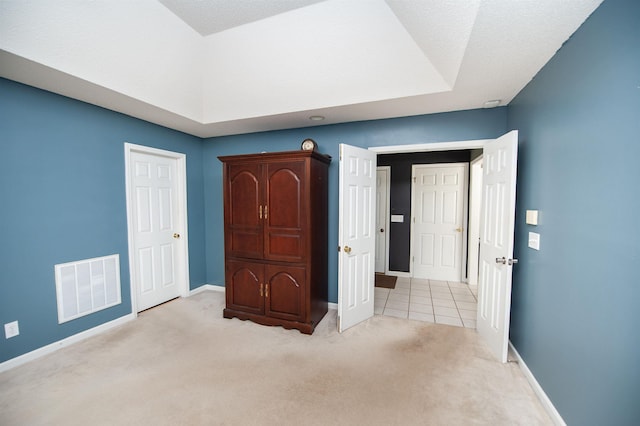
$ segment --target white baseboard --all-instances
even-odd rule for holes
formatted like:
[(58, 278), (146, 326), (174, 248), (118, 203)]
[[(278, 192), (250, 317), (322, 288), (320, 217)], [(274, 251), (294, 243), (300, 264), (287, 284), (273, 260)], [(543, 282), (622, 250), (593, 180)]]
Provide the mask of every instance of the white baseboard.
[(541, 386), (538, 382), (533, 374), (529, 369), (524, 361), (511, 342), (509, 340), (509, 347), (513, 352), (517, 359), (517, 362), (532, 388), (540, 400), (544, 408), (556, 426), (566, 426), (565, 422)]
[(105, 332), (135, 319), (137, 315), (132, 313), (76, 334), (19, 356), (0, 363), (0, 373), (11, 369), (36, 359), (54, 352), (58, 350), (88, 338)]
[(225, 291), (225, 287), (223, 286), (211, 284), (205, 284), (195, 289), (191, 290), (188, 296), (189, 297), (202, 292), (205, 291), (214, 291), (223, 292)]

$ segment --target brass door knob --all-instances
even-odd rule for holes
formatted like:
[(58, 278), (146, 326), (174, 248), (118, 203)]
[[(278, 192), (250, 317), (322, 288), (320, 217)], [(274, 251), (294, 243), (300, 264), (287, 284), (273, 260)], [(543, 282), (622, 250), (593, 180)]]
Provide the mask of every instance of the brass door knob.
[(344, 250), (347, 254), (351, 253), (351, 249), (352, 250), (349, 246), (345, 246), (344, 249)]
[(178, 233), (174, 233), (173, 236), (174, 239), (178, 239), (180, 238), (180, 234)]

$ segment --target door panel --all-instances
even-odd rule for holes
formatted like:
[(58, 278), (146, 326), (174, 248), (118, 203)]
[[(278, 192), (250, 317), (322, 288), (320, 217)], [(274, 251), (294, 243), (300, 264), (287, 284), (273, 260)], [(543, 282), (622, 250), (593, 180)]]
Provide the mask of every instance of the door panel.
[(130, 171), (134, 196), (132, 214), (133, 214), (134, 262), (137, 307), (138, 311), (143, 310), (167, 301), (179, 296), (180, 291), (176, 278), (176, 259), (175, 246), (177, 242), (173, 235), (179, 230), (175, 222), (178, 215), (176, 159), (137, 152), (132, 152), (130, 156)]
[(477, 327), (479, 333), (495, 355), (502, 362), (506, 362), (508, 346), (511, 294), (512, 276), (512, 262), (514, 238), (516, 182), (517, 150), (517, 131), (513, 131), (485, 145), (483, 156), (483, 195), (480, 225), (480, 275), (478, 289), (478, 304)]
[(263, 249), (263, 242), (262, 221), (260, 207), (262, 203), (262, 197), (260, 189), (261, 167), (255, 164), (246, 164), (242, 165), (228, 165), (226, 170), (228, 174), (228, 189), (225, 193), (225, 221), (227, 228), (225, 233), (226, 245), (229, 255), (257, 259), (262, 257)]
[(419, 278), (455, 281), (460, 281), (462, 274), (462, 258), (464, 215), (464, 205), (466, 174), (466, 164), (448, 164), (446, 165), (415, 165), (412, 170), (414, 178), (412, 212), (413, 221), (412, 228), (412, 254), (413, 258), (412, 273), (414, 277)]
[(264, 211), (265, 259), (293, 262), (299, 262), (304, 260), (305, 242), (307, 213), (305, 206), (302, 200), (306, 199), (305, 174), (305, 160), (282, 163), (271, 163), (267, 165), (266, 194), (265, 211)]
[(341, 249), (339, 256), (339, 273), (338, 328), (340, 332), (373, 316), (374, 301), (375, 222), (376, 154), (372, 151), (341, 144), (340, 149), (339, 221), (340, 225), (339, 242)]
[(231, 260), (227, 260), (225, 274), (225, 284), (226, 302), (227, 308), (258, 314), (264, 314), (264, 265), (250, 262)]
[(278, 318), (295, 321), (305, 321), (305, 314), (306, 310), (304, 302), (305, 300), (305, 276), (306, 270), (302, 267), (295, 267), (271, 265), (266, 265), (266, 273), (268, 288), (265, 293), (266, 307), (266, 315)]

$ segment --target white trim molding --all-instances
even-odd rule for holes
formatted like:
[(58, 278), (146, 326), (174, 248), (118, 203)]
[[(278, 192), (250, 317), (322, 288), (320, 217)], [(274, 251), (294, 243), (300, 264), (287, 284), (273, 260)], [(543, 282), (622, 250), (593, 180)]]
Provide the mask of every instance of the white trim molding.
[(8, 360), (0, 364), (0, 373), (11, 369), (54, 352), (60, 349), (71, 345), (86, 339), (103, 333), (135, 319), (136, 315), (131, 313), (111, 321), (107, 322), (95, 327), (73, 335), (14, 358)]
[(516, 358), (519, 366), (534, 392), (538, 397), (541, 403), (549, 416), (556, 426), (567, 426), (565, 422), (537, 380), (513, 345), (511, 341), (509, 341), (509, 346)]
[(190, 291), (188, 297), (190, 297), (205, 291), (225, 292), (225, 287), (221, 285), (211, 284), (204, 284)]

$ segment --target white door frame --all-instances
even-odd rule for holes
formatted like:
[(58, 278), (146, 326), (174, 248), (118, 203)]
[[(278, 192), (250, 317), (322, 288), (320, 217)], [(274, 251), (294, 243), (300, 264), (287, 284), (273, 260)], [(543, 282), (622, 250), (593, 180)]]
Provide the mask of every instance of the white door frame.
[(483, 154), (470, 162), (469, 202), (468, 237), (468, 257), (467, 280), (470, 285), (478, 285), (479, 255), (480, 210), (481, 206), (482, 188), (482, 168)]
[[(463, 175), (463, 183), (462, 196), (463, 200), (462, 209), (462, 226), (460, 262), (460, 280), (465, 283), (466, 279), (467, 252), (468, 212), (469, 166), (467, 162), (459, 162), (455, 163), (430, 163), (426, 164), (418, 163), (412, 164), (412, 176), (415, 176), (415, 171), (416, 167), (451, 167), (462, 166), (464, 170)], [(414, 251), (415, 235), (415, 220), (416, 214), (415, 207), (415, 191), (416, 183), (412, 178), (411, 185), (411, 202), (410, 237), (410, 277), (414, 276), (414, 260), (415, 255)]]
[(176, 163), (177, 195), (176, 195), (178, 215), (176, 222), (180, 231), (180, 243), (176, 252), (176, 261), (179, 267), (177, 272), (183, 271), (182, 276), (177, 275), (178, 290), (181, 297), (187, 297), (189, 293), (189, 268), (187, 210), (186, 165), (186, 156), (185, 154), (124, 142), (125, 162), (126, 200), (128, 237), (129, 269), (132, 312), (136, 317), (138, 313), (137, 304), (137, 286), (135, 270), (133, 211), (134, 206), (132, 185), (133, 179), (130, 173), (130, 156), (134, 152), (175, 159)]
[(376, 171), (382, 170), (386, 171), (386, 198), (384, 201), (384, 207), (386, 211), (385, 218), (386, 216), (386, 222), (384, 226), (385, 232), (384, 241), (385, 239), (385, 250), (384, 271), (385, 275), (389, 270), (389, 239), (390, 217), (390, 188), (391, 166), (377, 166)]

